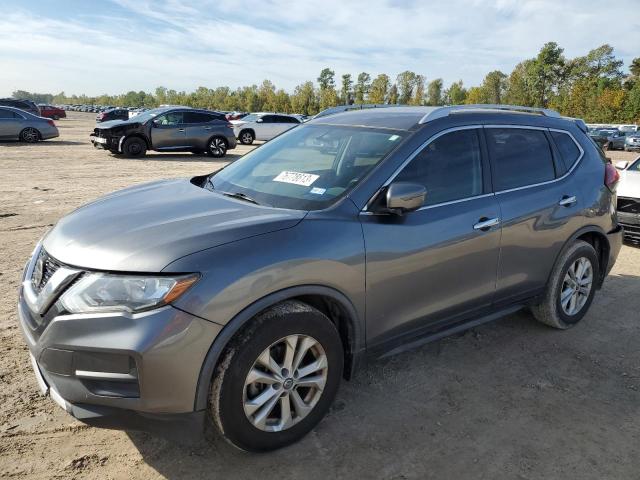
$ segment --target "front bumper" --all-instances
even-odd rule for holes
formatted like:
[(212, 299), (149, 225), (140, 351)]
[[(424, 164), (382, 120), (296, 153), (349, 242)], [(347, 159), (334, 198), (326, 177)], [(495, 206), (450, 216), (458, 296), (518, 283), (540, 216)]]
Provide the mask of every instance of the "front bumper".
[(75, 418), (84, 419), (118, 415), (172, 415), (193, 413), (200, 371), (208, 351), (222, 327), (169, 306), (137, 314), (119, 313), (83, 314), (69, 314), (59, 310), (55, 302), (44, 315), (35, 313), (27, 297), (33, 265), (28, 265), (19, 293), (18, 310), (19, 324), (30, 353), (33, 368), (41, 390)]
[(636, 242), (640, 242), (640, 214), (628, 213), (622, 212), (618, 212), (618, 219), (620, 223), (624, 229), (624, 235), (626, 239)]
[(94, 147), (106, 150), (121, 152), (122, 150), (122, 143), (125, 137), (123, 136), (113, 136), (101, 137), (91, 134), (90, 136), (90, 140)]

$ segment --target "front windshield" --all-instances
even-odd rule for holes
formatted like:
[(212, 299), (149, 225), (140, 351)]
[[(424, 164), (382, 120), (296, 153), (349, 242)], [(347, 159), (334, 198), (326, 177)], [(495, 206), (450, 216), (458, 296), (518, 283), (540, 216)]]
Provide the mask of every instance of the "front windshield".
[(355, 127), (344, 127), (320, 125), (305, 125), (296, 128), (261, 146), (210, 177), (207, 187), (221, 193), (240, 193), (262, 205), (303, 210), (315, 210), (327, 207), (350, 190), (401, 141), (405, 132)]
[(165, 108), (155, 108), (157, 109), (153, 109), (142, 112), (134, 116), (136, 122), (144, 122), (155, 117), (156, 116), (168, 110)]

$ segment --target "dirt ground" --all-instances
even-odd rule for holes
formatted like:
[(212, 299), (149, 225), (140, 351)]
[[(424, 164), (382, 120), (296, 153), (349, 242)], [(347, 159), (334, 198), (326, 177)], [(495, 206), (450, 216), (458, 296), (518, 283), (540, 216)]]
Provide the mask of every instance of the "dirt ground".
[[(640, 311), (640, 248), (624, 246), (615, 267), (584, 321), (573, 330), (561, 332), (539, 325), (525, 312), (389, 359), (372, 362), (351, 382), (345, 382), (328, 417), (302, 442), (272, 454), (254, 455), (203, 443), (188, 447), (144, 434), (90, 428), (71, 418), (48, 398), (40, 397), (17, 324), (16, 293), (23, 265), (37, 240), (63, 215), (97, 196), (132, 184), (162, 178), (199, 175), (215, 170), (221, 163), (190, 154), (149, 154), (145, 160), (120, 159), (92, 148), (88, 139), (94, 115), (71, 112), (68, 119), (59, 120), (60, 138), (38, 144), (0, 143), (0, 418), (0, 478), (123, 478), (260, 478), (265, 479), (368, 478), (396, 479), (419, 478), (623, 479), (640, 478), (640, 351), (638, 347)], [(609, 152), (614, 160), (634, 158), (632, 154)], [(242, 146), (227, 157), (232, 160), (250, 149)]]

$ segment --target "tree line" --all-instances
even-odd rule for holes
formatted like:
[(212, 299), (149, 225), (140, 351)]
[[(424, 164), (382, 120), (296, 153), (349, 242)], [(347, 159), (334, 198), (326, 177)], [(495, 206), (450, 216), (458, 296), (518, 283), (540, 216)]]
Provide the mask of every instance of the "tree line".
[(312, 115), (326, 108), (349, 103), (366, 103), (411, 105), (510, 104), (534, 107), (552, 108), (567, 116), (582, 118), (587, 122), (602, 123), (640, 123), (640, 57), (633, 59), (627, 74), (622, 71), (623, 61), (615, 57), (612, 46), (606, 44), (589, 51), (586, 55), (567, 59), (562, 48), (553, 41), (544, 45), (535, 57), (522, 61), (508, 74), (498, 70), (489, 72), (478, 86), (465, 87), (461, 80), (451, 83), (446, 89), (441, 77), (428, 81), (426, 76), (412, 71), (401, 72), (394, 78), (384, 73), (372, 77), (368, 72), (361, 72), (357, 76), (347, 73), (337, 78), (334, 70), (325, 67), (320, 73), (316, 82), (307, 81), (296, 86), (292, 93), (276, 87), (271, 81), (265, 80), (260, 84), (231, 89), (225, 86), (210, 88), (202, 86), (191, 92), (181, 91), (159, 87), (153, 93), (132, 91), (119, 95), (104, 95), (93, 97), (84, 95), (42, 94), (19, 91), (13, 93), (14, 98), (28, 98), (40, 103), (113, 105), (118, 106), (153, 107), (165, 104), (230, 111), (271, 111)]

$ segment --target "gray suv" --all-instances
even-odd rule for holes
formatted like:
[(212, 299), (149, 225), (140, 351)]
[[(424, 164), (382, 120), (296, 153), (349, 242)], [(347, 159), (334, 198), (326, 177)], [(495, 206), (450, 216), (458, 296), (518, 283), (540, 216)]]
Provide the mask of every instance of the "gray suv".
[(19, 319), (40, 388), (70, 414), (91, 424), (138, 428), (156, 418), (163, 424), (211, 425), (234, 446), (253, 451), (276, 449), (300, 439), (322, 419), (335, 397), (341, 378), (350, 378), (366, 356), (391, 355), (527, 307), (543, 323), (559, 329), (571, 328), (583, 318), (621, 249), (622, 233), (615, 212), (617, 172), (587, 135), (584, 122), (564, 118), (553, 111), (500, 106), (404, 107), (353, 111), (318, 118), (285, 133), (213, 174), (135, 186), (99, 199), (66, 216), (39, 242), (26, 266), (19, 295)]
[(204, 153), (218, 158), (224, 156), (227, 151), (236, 147), (236, 138), (231, 124), (222, 113), (181, 107), (162, 107), (143, 112), (126, 120), (102, 121), (89, 136), (94, 147), (108, 150), (115, 154), (122, 154), (129, 157), (143, 157), (148, 150), (179, 152), (184, 151), (200, 154)]

